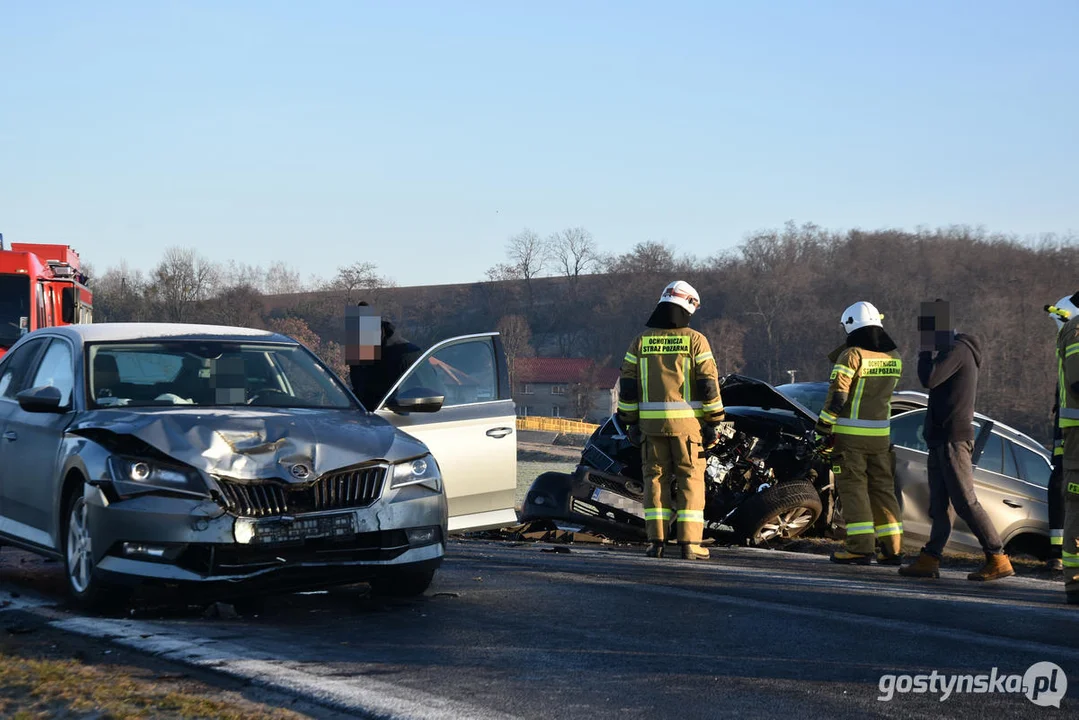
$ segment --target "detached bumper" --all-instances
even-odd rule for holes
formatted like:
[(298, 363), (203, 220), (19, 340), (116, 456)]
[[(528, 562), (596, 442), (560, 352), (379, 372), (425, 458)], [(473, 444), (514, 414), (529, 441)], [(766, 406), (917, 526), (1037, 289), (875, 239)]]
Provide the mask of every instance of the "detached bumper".
[(646, 536), (643, 518), (632, 510), (639, 504), (598, 484), (593, 480), (603, 477), (598, 473), (594, 474), (579, 467), (575, 474), (555, 473), (546, 473), (538, 477), (529, 489), (522, 507), (521, 521), (549, 520), (564, 525), (584, 527), (607, 536), (629, 540), (640, 540)]

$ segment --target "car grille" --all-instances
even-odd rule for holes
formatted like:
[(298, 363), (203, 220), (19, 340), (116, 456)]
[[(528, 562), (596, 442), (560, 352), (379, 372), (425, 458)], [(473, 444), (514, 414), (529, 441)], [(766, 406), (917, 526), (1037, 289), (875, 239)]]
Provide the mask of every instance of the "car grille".
[(261, 517), (339, 509), (367, 507), (373, 503), (381, 496), (386, 475), (386, 468), (381, 466), (346, 470), (327, 474), (310, 483), (302, 485), (290, 485), (277, 482), (252, 482), (243, 483), (225, 478), (216, 478), (223, 492), (223, 501), (227, 510), (242, 516)]

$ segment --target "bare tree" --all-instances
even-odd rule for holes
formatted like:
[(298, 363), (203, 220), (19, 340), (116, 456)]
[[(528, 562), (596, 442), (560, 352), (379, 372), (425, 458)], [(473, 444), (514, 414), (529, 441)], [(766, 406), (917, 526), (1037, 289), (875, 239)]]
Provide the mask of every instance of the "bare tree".
[(171, 247), (165, 251), (164, 257), (153, 272), (152, 294), (159, 300), (159, 310), (166, 319), (176, 322), (183, 322), (188, 319), (195, 305), (211, 296), (216, 289), (220, 275), (219, 267), (191, 248)]
[(142, 272), (129, 267), (126, 261), (121, 261), (119, 265), (111, 267), (102, 274), (90, 276), (89, 286), (94, 295), (94, 317), (99, 322), (139, 321), (148, 319), (148, 310), (145, 295), (147, 288), (147, 282)]
[(350, 265), (339, 267), (336, 276), (331, 280), (326, 289), (345, 293), (345, 301), (351, 304), (355, 293), (359, 290), (370, 290), (385, 286), (388, 281), (377, 274), (377, 265), (367, 262), (355, 262)]
[(515, 380), (514, 369), (515, 360), (519, 357), (529, 357), (535, 354), (531, 345), (532, 333), (527, 319), (520, 315), (508, 315), (501, 318), (496, 328), (501, 336), (507, 359), (511, 388)]
[(583, 274), (587, 274), (598, 266), (600, 258), (594, 239), (590, 232), (582, 227), (574, 227), (565, 229), (552, 235), (548, 240), (549, 251), (554, 258), (560, 271), (570, 282), (572, 290), (576, 290), (578, 278)]
[(305, 285), (298, 271), (291, 269), (288, 263), (277, 261), (270, 265), (264, 276), (264, 291), (271, 295), (300, 293), (304, 291)]
[(507, 256), (510, 262), (510, 266), (519, 278), (525, 282), (530, 308), (534, 301), (533, 288), (533, 280), (543, 274), (549, 262), (549, 250), (548, 246), (537, 233), (527, 228), (509, 239), (507, 245)]

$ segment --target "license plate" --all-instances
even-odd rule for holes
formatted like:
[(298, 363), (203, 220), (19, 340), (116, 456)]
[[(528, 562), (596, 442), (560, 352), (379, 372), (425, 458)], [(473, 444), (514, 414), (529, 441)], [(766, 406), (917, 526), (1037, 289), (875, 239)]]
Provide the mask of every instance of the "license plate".
[(355, 535), (355, 514), (350, 512), (331, 515), (303, 518), (296, 518), (289, 521), (280, 519), (263, 521), (256, 524), (252, 543), (267, 544), (274, 544), (326, 538), (341, 539)]
[(624, 497), (618, 494), (602, 488), (595, 488), (591, 495), (593, 501), (600, 502), (606, 505), (620, 509), (630, 514), (643, 518), (643, 505), (633, 499)]

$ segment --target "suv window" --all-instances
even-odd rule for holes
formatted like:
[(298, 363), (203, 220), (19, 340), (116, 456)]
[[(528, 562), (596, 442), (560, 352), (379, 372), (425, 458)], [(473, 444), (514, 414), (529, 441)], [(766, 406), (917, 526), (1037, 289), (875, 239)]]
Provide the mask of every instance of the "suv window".
[(894, 445), (927, 452), (928, 448), (923, 437), (923, 429), (925, 418), (925, 409), (892, 418), (890, 425), (891, 441)]
[(61, 391), (61, 407), (66, 407), (70, 401), (74, 387), (73, 361), (71, 349), (67, 343), (60, 340), (53, 340), (49, 346), (36, 372), (33, 380), (27, 386), (31, 388), (49, 386), (55, 387)]
[(997, 473), (1001, 473), (1003, 468), (1002, 464), (1003, 444), (1001, 437), (992, 431), (978, 460), (977, 465), (979, 469), (985, 470)]
[(1010, 440), (1003, 441), (1003, 474), (1012, 477), (1018, 477), (1018, 473), (1012, 449), (1014, 446)]
[(4, 357), (4, 361), (0, 366), (0, 397), (14, 399), (15, 395), (24, 388), (24, 377), (29, 372), (46, 342), (44, 338), (29, 340), (29, 341)]
[(396, 393), (412, 389), (424, 388), (436, 391), (445, 397), (444, 407), (494, 401), (498, 400), (496, 367), (494, 350), (490, 338), (481, 338), (453, 344), (439, 349), (424, 359), (405, 379)]
[(1023, 480), (1041, 487), (1048, 487), (1051, 470), (1050, 466), (1043, 456), (1025, 447), (1018, 445), (1013, 445), (1020, 475)]

